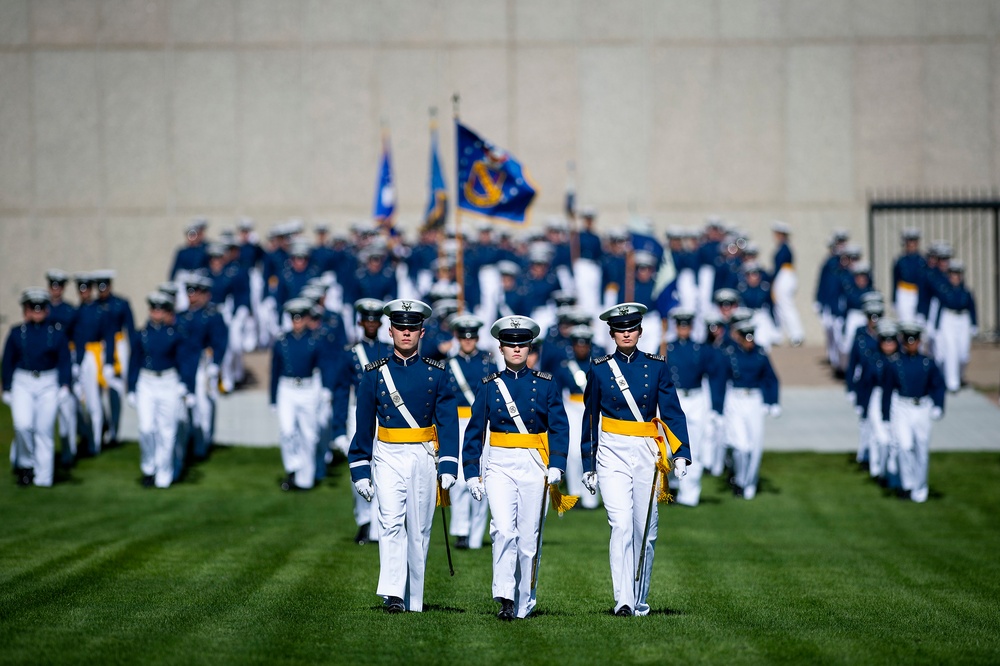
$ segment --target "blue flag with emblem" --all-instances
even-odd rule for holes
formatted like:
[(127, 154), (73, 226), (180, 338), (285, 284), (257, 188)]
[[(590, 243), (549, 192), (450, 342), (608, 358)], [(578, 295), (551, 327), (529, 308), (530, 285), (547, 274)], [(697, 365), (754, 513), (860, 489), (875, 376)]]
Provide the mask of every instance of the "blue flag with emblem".
[(508, 152), (495, 146), (456, 120), (457, 138), (457, 200), (459, 208), (488, 217), (497, 218), (516, 223), (525, 223), (528, 209), (536, 194), (536, 190), (520, 163)]
[(429, 228), (437, 228), (444, 225), (447, 213), (448, 195), (438, 151), (438, 134), (436, 124), (433, 124), (431, 131), (430, 179), (429, 186), (429, 199), (425, 214), (425, 225)]
[(679, 304), (679, 299), (676, 282), (677, 272), (670, 252), (663, 252), (658, 269), (652, 294), (661, 317), (666, 317), (670, 311)]
[(391, 218), (394, 214), (396, 198), (392, 172), (391, 153), (388, 133), (384, 131), (382, 141), (382, 150), (373, 209), (373, 218), (378, 221)]

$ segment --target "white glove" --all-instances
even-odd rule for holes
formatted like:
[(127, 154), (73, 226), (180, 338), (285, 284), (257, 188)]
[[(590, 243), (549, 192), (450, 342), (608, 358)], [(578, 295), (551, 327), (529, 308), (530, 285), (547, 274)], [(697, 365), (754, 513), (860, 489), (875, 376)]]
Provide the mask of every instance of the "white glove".
[(178, 393), (178, 397), (182, 398), (186, 397), (185, 396), (188, 392), (186, 386), (182, 383), (180, 384), (179, 384), (177, 389)]
[(184, 403), (186, 407), (191, 408), (195, 407), (196, 401), (195, 395), (191, 393), (186, 393), (184, 397)]
[(269, 404), (269, 409), (271, 413), (277, 413), (277, 405), (275, 404)]
[(349, 441), (345, 435), (338, 435), (333, 441), (334, 448), (340, 451), (346, 455), (349, 449)]
[(855, 413), (860, 417), (862, 417), (864, 412), (863, 406), (859, 405), (855, 405), (854, 408)]
[(978, 326), (971, 326), (969, 330), (971, 337), (977, 337), (979, 332)]
[(717, 430), (721, 429), (724, 425), (724, 417), (721, 413), (713, 411), (711, 415), (712, 423), (713, 427)]
[(769, 415), (773, 418), (779, 418), (781, 415), (781, 408), (779, 404), (774, 404), (767, 407)]
[(72, 390), (77, 399), (77, 400), (84, 401), (84, 394), (83, 390), (82, 385), (79, 381), (75, 381), (73, 385)]
[(332, 393), (328, 388), (323, 388), (320, 392), (320, 399), (322, 404), (328, 406), (332, 404)]
[(374, 490), (370, 479), (363, 479), (354, 483), (355, 488), (360, 495), (367, 501), (371, 501), (374, 495)]
[(456, 477), (450, 474), (442, 474), (440, 477), (440, 483), (442, 490), (449, 490), (455, 483)]
[(2, 394), (2, 400), (3, 404), (10, 406), (12, 401), (12, 395), (10, 391), (4, 391)]
[(592, 495), (596, 494), (597, 486), (597, 472), (588, 472), (583, 475), (582, 481), (584, 485), (591, 494)]
[(75, 381), (79, 379), (80, 372), (80, 368), (79, 364), (74, 363), (71, 367), (71, 375), (73, 380)]
[(485, 495), (485, 487), (480, 477), (475, 477), (473, 478), (467, 478), (466, 483), (471, 496), (477, 501), (481, 501)]
[(135, 392), (129, 392), (126, 396), (126, 400), (129, 406), (133, 408), (137, 407), (137, 397)]
[(560, 469), (552, 467), (548, 467), (547, 483), (551, 485), (558, 485), (562, 479), (563, 475), (562, 471)]
[(60, 386), (57, 393), (57, 401), (61, 402), (69, 398), (70, 392), (68, 386)]
[(675, 477), (678, 479), (680, 479), (687, 475), (687, 469), (688, 461), (683, 458), (675, 458), (673, 461)]
[(849, 404), (855, 404), (857, 400), (857, 396), (855, 392), (851, 391), (846, 393), (846, 398)]
[(110, 364), (105, 364), (103, 367), (103, 376), (107, 378), (108, 377), (114, 377), (115, 375), (114, 366)]
[(940, 407), (934, 406), (930, 412), (930, 418), (935, 421), (937, 421), (941, 419), (943, 415), (943, 411)]
[(217, 379), (219, 375), (220, 370), (218, 365), (214, 363), (207, 365), (206, 372), (207, 376), (211, 379)]

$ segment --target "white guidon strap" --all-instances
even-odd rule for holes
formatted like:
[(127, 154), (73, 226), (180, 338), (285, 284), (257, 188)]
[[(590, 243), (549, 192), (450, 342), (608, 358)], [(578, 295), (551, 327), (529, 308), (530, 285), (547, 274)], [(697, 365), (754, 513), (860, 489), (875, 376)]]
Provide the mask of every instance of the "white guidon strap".
[[(403, 399), (397, 390), (386, 363), (379, 368), (381, 374), (390, 393), (390, 397), (394, 405), (397, 407), (404, 419), (411, 428), (421, 428), (404, 403)], [(433, 456), (436, 465), (438, 461), (437, 453), (432, 442), (420, 442), (430, 456)]]
[(627, 381), (623, 375), (615, 359), (611, 358), (607, 363), (611, 369), (613, 376), (618, 387), (621, 391), (636, 421), (641, 422), (646, 421), (639, 409), (637, 404), (632, 395)]
[(353, 351), (356, 353), (361, 367), (363, 368), (370, 363), (366, 352), (364, 348), (364, 344), (360, 342), (353, 347)]
[[(515, 424), (520, 434), (528, 434), (528, 431), (521, 416), (516, 404), (515, 404), (509, 391), (501, 377), (494, 378), (494, 380), (505, 403), (508, 412)], [(533, 460), (540, 468), (544, 475), (546, 468), (537, 450), (531, 449), (530, 453)]]
[(449, 359), (449, 367), (455, 377), (460, 389), (471, 407), (474, 402), (475, 396), (468, 383), (461, 368), (461, 367), (456, 358)]

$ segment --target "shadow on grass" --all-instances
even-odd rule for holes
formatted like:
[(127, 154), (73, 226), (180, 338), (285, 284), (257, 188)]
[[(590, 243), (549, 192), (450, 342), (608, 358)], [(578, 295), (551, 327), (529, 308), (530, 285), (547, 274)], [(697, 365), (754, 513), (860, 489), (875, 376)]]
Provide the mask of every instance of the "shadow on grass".
[(465, 609), (454, 607), (438, 605), (439, 604), (424, 604), (424, 612), (439, 612), (457, 614), (463, 614), (467, 612)]

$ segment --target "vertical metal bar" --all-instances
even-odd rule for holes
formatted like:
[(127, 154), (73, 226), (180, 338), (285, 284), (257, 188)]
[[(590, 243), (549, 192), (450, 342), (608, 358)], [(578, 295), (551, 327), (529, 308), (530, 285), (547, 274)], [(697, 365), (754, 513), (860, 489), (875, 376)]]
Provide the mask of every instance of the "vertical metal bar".
[(994, 292), (993, 296), (994, 318), (994, 322), (993, 341), (995, 345), (1000, 344), (1000, 203), (994, 199), (992, 213), (993, 211), (994, 255), (993, 259), (994, 281)]

